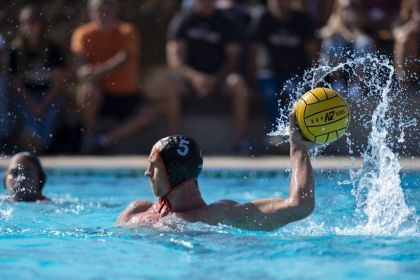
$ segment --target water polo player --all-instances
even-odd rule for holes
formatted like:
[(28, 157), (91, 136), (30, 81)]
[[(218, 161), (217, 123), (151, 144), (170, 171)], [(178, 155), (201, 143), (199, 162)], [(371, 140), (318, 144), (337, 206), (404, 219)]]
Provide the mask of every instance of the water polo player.
[(307, 150), (310, 143), (303, 140), (296, 126), (295, 112), (291, 112), (290, 117), (290, 152), (292, 172), (289, 197), (285, 199), (275, 198), (260, 199), (245, 203), (240, 203), (229, 200), (222, 200), (212, 204), (206, 204), (201, 195), (197, 179), (202, 169), (203, 160), (200, 149), (194, 140), (185, 136), (172, 136), (161, 139), (153, 146), (149, 158), (149, 166), (144, 175), (149, 177), (154, 194), (159, 198), (158, 202), (136, 201), (132, 202), (117, 220), (117, 225), (135, 226), (155, 222), (170, 214), (190, 222), (202, 222), (213, 225), (222, 224), (229, 225), (248, 230), (274, 230), (287, 224), (304, 218), (311, 214), (314, 208), (314, 181), (311, 163)]
[(3, 181), (9, 197), (9, 201), (15, 202), (16, 201), (47, 201), (48, 199), (41, 193), (46, 182), (46, 175), (38, 158), (30, 152), (21, 152), (13, 156), (7, 169), (4, 174)]

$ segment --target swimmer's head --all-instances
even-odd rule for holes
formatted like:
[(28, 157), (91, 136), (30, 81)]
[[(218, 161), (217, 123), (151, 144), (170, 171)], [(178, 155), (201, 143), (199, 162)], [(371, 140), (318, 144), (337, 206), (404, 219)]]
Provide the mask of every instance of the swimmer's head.
[(200, 148), (195, 140), (186, 136), (169, 136), (158, 141), (153, 147), (152, 151), (158, 152), (160, 159), (162, 160), (165, 167), (169, 184), (173, 188), (188, 180), (198, 177), (202, 171), (203, 159)]
[(4, 186), (11, 197), (11, 200), (22, 201), (34, 201), (42, 198), (42, 190), (46, 181), (46, 175), (38, 158), (30, 152), (22, 152), (13, 156), (3, 178)]

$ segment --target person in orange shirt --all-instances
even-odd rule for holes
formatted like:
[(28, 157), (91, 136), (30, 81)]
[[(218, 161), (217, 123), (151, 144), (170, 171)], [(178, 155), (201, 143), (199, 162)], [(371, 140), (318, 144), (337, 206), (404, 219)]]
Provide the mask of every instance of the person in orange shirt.
[[(89, 153), (100, 147), (104, 147), (127, 138), (136, 132), (148, 126), (156, 117), (155, 109), (146, 103), (141, 94), (141, 90), (138, 79), (139, 50), (138, 33), (135, 27), (127, 22), (116, 21), (116, 2), (111, 0), (88, 0), (88, 9), (91, 22), (78, 27), (73, 33), (71, 43), (71, 50), (77, 57), (78, 62), (77, 77), (79, 82), (76, 95), (76, 101), (82, 113), (86, 133), (82, 145), (82, 152)], [(96, 134), (96, 127), (99, 116), (110, 115), (124, 121), (122, 123), (105, 134)]]

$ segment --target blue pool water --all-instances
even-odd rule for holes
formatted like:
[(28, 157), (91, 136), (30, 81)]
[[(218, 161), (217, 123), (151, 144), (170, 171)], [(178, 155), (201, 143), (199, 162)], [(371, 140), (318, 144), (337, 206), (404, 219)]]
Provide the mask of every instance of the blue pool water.
[[(134, 199), (155, 200), (146, 179), (137, 170), (51, 170), (45, 194), (53, 199), (51, 204), (22, 203), (12, 204), (0, 199), (0, 279), (200, 279), (420, 279), (420, 224), (419, 219), (420, 199), (419, 172), (401, 173), (397, 155), (392, 152), (393, 147), (419, 144), (417, 122), (418, 110), (409, 115), (406, 109), (395, 115), (396, 102), (402, 108), (412, 100), (395, 81), (393, 63), (385, 56), (369, 55), (365, 57), (353, 57), (337, 66), (320, 65), (306, 72), (303, 79), (290, 96), (290, 106), (281, 110), (277, 128), (270, 134), (284, 136), (288, 135), (288, 115), (295, 101), (308, 89), (321, 84), (328, 85), (328, 75), (344, 72), (357, 87), (364, 87), (367, 92), (366, 96), (353, 95), (350, 89), (339, 90), (346, 98), (353, 96), (352, 109), (358, 108), (350, 123), (366, 129), (353, 135), (349, 132), (345, 137), (348, 154), (363, 157), (363, 164), (359, 170), (338, 172), (319, 171), (315, 174), (316, 190), (316, 209), (310, 217), (272, 232), (251, 232), (220, 225), (191, 224), (168, 217), (155, 226), (131, 229), (113, 227), (120, 212)], [(208, 203), (223, 199), (233, 199), (242, 202), (265, 197), (284, 197), (288, 195), (289, 175), (287, 171), (206, 171), (200, 182), (203, 195)], [(357, 143), (355, 136), (366, 135), (367, 144)], [(377, 108), (370, 108), (364, 103), (372, 98)], [(414, 136), (408, 138), (410, 130)]]
[[(134, 199), (154, 200), (149, 184), (140, 170), (49, 170), (49, 177), (45, 192), (53, 201), (47, 204), (21, 203), (13, 204), (0, 200), (0, 279), (114, 279), (118, 278), (137, 279), (380, 279), (420, 279), (420, 234), (418, 217), (420, 206), (419, 172), (405, 172), (401, 174), (401, 185), (406, 205), (399, 205), (402, 211), (412, 211), (403, 221), (399, 221), (391, 227), (377, 223), (368, 223), (371, 215), (357, 199), (350, 181), (349, 172), (325, 171), (316, 173), (316, 209), (310, 217), (272, 232), (256, 232), (240, 230), (222, 225), (212, 226), (174, 221), (170, 218), (154, 226), (132, 229), (113, 227), (114, 222), (121, 211)], [(225, 198), (242, 202), (265, 197), (284, 197), (288, 194), (289, 175), (288, 171), (217, 171), (207, 170), (199, 181), (205, 200), (209, 203)], [(380, 210), (387, 209), (385, 204), (382, 209), (377, 209), (384, 220), (401, 219), (393, 212), (388, 213)]]

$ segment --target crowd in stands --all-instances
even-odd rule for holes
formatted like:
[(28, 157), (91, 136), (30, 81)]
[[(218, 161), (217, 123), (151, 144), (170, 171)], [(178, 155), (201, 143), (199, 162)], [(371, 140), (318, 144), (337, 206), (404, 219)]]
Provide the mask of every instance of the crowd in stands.
[[(301, 76), (305, 70), (320, 63), (335, 65), (347, 58), (349, 49), (356, 57), (379, 51), (394, 58), (397, 75), (405, 85), (415, 87), (419, 81), (407, 72), (418, 73), (418, 47), (420, 11), (420, 0), (281, 0), (251, 1), (217, 0), (183, 0), (178, 13), (167, 28), (166, 49), (166, 73), (160, 84), (159, 106), (150, 100), (144, 85), (140, 85), (139, 65), (142, 57), (142, 32), (133, 24), (118, 19), (118, 0), (89, 0), (86, 5), (88, 21), (72, 31), (68, 54), (49, 38), (47, 24), (51, 25), (41, 7), (32, 5), (23, 7), (18, 13), (18, 26), (13, 40), (7, 41), (0, 33), (0, 153), (12, 153), (26, 149), (39, 154), (53, 152), (60, 141), (77, 140), (78, 144), (64, 152), (89, 154), (98, 153), (153, 126), (158, 118), (165, 119), (168, 135), (182, 133), (183, 104), (191, 98), (199, 99), (204, 104), (209, 96), (220, 98), (221, 102), (231, 102), (235, 138), (232, 150), (238, 153), (247, 153), (250, 144), (247, 140), (251, 104), (262, 106), (266, 115), (267, 133), (273, 128), (278, 117), (278, 105), (285, 106), (288, 101), (287, 86), (281, 96), (277, 94), (292, 77)], [(80, 137), (69, 136), (76, 131), (67, 132), (68, 136), (57, 138), (57, 129), (64, 120), (61, 115), (70, 106), (74, 106), (74, 119), (78, 120)], [(333, 87), (337, 89), (350, 86), (344, 77), (333, 77)], [(103, 118), (118, 120), (104, 129), (99, 129)], [(70, 78), (77, 82), (71, 93), (67, 94)], [(352, 98), (360, 98), (357, 91)]]

